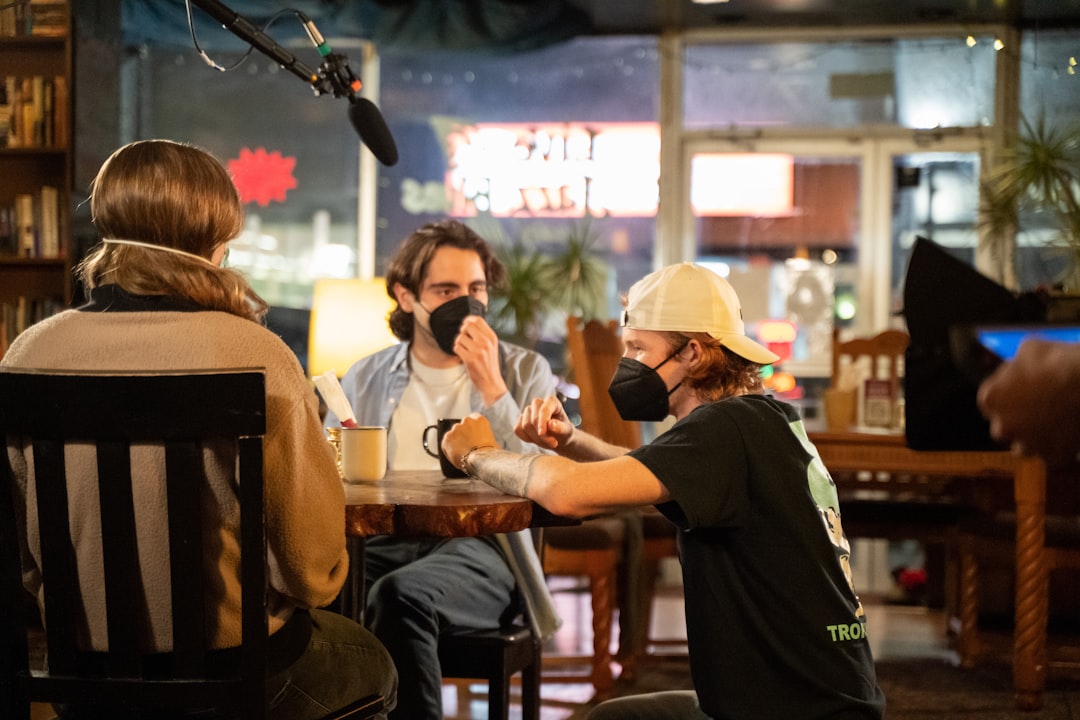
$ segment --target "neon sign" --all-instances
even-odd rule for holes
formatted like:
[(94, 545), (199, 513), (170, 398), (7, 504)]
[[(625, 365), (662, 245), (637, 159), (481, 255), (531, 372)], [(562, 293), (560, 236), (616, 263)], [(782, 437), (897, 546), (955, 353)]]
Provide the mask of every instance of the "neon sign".
[(465, 217), (488, 211), (495, 216), (550, 217), (582, 217), (587, 210), (593, 216), (654, 217), (658, 209), (660, 154), (659, 127), (654, 123), (566, 123), (562, 124), (480, 124), (454, 127), (446, 136), (448, 164), (445, 180), (450, 215)]

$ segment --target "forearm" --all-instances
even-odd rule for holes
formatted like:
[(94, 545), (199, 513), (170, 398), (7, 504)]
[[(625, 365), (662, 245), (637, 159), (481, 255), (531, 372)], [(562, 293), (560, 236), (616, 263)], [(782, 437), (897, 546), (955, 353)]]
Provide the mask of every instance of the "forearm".
[(508, 494), (538, 500), (529, 490), (532, 485), (534, 465), (542, 457), (536, 454), (526, 455), (494, 448), (475, 448), (464, 455), (461, 462), (464, 470), (472, 477), (477, 477), (498, 490)]
[(530, 499), (554, 514), (565, 517), (582, 518), (613, 511), (629, 505), (650, 504), (658, 500), (657, 485), (639, 497), (625, 490), (626, 473), (615, 473), (619, 479), (613, 488), (603, 489), (606, 483), (605, 473), (595, 478), (596, 471), (589, 465), (578, 463), (566, 458), (550, 455), (524, 455), (491, 447), (479, 447), (466, 453), (461, 464), (470, 475), (505, 493)]
[(555, 450), (562, 457), (581, 462), (592, 462), (610, 459), (624, 455), (630, 450), (610, 443), (579, 429), (575, 429), (568, 442)]

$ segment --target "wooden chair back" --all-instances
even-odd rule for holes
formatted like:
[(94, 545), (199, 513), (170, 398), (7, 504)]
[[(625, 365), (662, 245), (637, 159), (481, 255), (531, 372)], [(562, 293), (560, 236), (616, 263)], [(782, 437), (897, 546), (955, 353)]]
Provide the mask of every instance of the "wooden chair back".
[[(644, 651), (644, 641), (648, 633), (650, 600), (660, 558), (674, 553), (674, 527), (670, 524), (636, 544), (626, 539), (643, 534), (643, 513), (657, 513), (647, 510), (585, 520), (578, 528), (545, 528), (544, 571), (550, 574), (584, 574), (589, 576), (593, 613), (593, 653), (583, 658), (592, 664), (591, 679), (598, 699), (611, 693), (610, 648), (611, 624), (617, 606), (619, 610), (620, 650), (625, 678), (632, 677), (638, 655)], [(642, 425), (622, 419), (606, 390), (622, 356), (623, 347), (617, 322), (592, 320), (585, 324), (580, 317), (567, 317), (566, 327), (573, 377), (580, 391), (581, 429), (620, 447), (635, 448), (642, 444)], [(544, 679), (551, 681), (566, 681), (566, 676), (544, 672)], [(625, 597), (616, 598), (616, 586), (621, 583), (626, 587)], [(620, 571), (626, 575), (625, 583), (619, 579)], [(635, 570), (620, 569), (620, 563)], [(645, 558), (656, 557), (656, 563)], [(576, 657), (561, 659), (575, 661)]]
[(888, 379), (892, 386), (892, 397), (898, 397), (903, 370), (903, 357), (910, 340), (907, 332), (890, 328), (870, 338), (856, 338), (845, 341), (840, 340), (839, 330), (834, 330), (833, 337), (832, 370), (832, 384), (834, 388), (846, 367), (862, 365), (869, 369), (867, 377)]
[(607, 391), (608, 386), (623, 353), (623, 347), (617, 323), (613, 320), (606, 321), (592, 320), (585, 322), (581, 318), (572, 316), (567, 318), (567, 336), (575, 382), (580, 390), (579, 403), (582, 429), (610, 443), (631, 449), (639, 446), (643, 440), (640, 423), (622, 420)]
[[(28, 719), (30, 701), (116, 708), (115, 717), (139, 716), (156, 717), (186, 709), (230, 708), (247, 720), (266, 717), (267, 640), (265, 550), (262, 473), (262, 437), (265, 433), (265, 393), (263, 372), (244, 370), (185, 374), (83, 374), (29, 371), (0, 372), (0, 434), (10, 442), (25, 438), (32, 447), (40, 532), (48, 670), (31, 669), (27, 648), (26, 594), (20, 579), (19, 536), (11, 470), (6, 453), (0, 463), (0, 551), (3, 575), (1, 625), (5, 641), (0, 653), (0, 715), (15, 720)], [(215, 674), (206, 630), (212, 623), (205, 604), (203, 547), (201, 487), (206, 484), (202, 447), (210, 440), (227, 440), (237, 446), (236, 478), (241, 520), (242, 643), (236, 666)], [(168, 555), (155, 561), (168, 564), (172, 598), (173, 652), (146, 656), (146, 612), (138, 547), (130, 454), (134, 442), (164, 445), (163, 496), (167, 501)], [(69, 515), (100, 513), (108, 644), (107, 652), (88, 652), (81, 645), (86, 633), (77, 562), (69, 529)], [(65, 445), (78, 442), (96, 446), (100, 507), (70, 507), (65, 472)]]

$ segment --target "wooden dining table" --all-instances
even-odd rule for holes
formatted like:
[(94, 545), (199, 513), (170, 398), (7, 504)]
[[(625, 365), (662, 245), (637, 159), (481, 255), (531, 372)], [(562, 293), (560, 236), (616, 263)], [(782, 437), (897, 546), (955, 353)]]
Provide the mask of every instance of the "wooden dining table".
[(459, 479), (445, 478), (440, 471), (395, 471), (391, 470), (381, 481), (360, 483), (346, 483), (346, 534), (351, 537), (365, 537), (379, 535), (419, 538), (441, 538), (514, 532), (532, 526), (535, 504), (530, 500), (505, 494), (481, 481), (469, 478)]
[(468, 478), (445, 478), (439, 470), (410, 471), (390, 470), (379, 482), (345, 483), (345, 509), (346, 533), (352, 571), (340, 601), (339, 612), (355, 619), (362, 619), (365, 578), (363, 573), (365, 537), (388, 535), (404, 538), (443, 538), (511, 533), (533, 527), (574, 524), (578, 521), (553, 515), (529, 499), (508, 495), (479, 480)]
[(903, 433), (876, 429), (833, 431), (808, 428), (809, 439), (815, 444), (826, 467), (831, 473), (866, 471), (1012, 480), (1016, 517), (1016, 575), (1013, 653), (1013, 684), (1018, 709), (1036, 710), (1042, 707), (1042, 698), (1046, 677), (1046, 632), (1048, 617), (1048, 580), (1044, 550), (1046, 489), (1046, 470), (1044, 462), (1036, 457), (1022, 456), (1006, 451), (919, 451), (908, 448)]

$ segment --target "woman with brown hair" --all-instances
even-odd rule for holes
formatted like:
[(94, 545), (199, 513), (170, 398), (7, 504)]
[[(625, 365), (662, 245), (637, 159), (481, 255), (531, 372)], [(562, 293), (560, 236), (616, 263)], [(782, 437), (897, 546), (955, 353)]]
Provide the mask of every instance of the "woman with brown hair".
[[(397, 675), (387, 651), (367, 630), (335, 613), (316, 610), (336, 598), (347, 575), (343, 488), (332, 451), (323, 434), (316, 399), (293, 352), (259, 322), (267, 307), (239, 272), (221, 267), (228, 243), (244, 226), (240, 198), (225, 168), (209, 154), (190, 145), (150, 139), (121, 147), (103, 165), (92, 184), (91, 213), (103, 242), (76, 270), (89, 292), (89, 303), (34, 324), (16, 339), (3, 359), (4, 366), (55, 370), (170, 371), (259, 367), (265, 369), (267, 431), (264, 442), (264, 481), (269, 589), (267, 593), (271, 677), (268, 685), (270, 717), (282, 720), (316, 718), (369, 694), (383, 695), (388, 709), (395, 705)], [(215, 626), (209, 629), (212, 647), (223, 650), (240, 644), (238, 500), (232, 481), (232, 454), (206, 450), (207, 485), (201, 489), (205, 503), (218, 509), (219, 522), (204, 563), (210, 602), (219, 608)], [(149, 478), (147, 484), (136, 484), (135, 500), (150, 627), (155, 629), (153, 653), (170, 651), (168, 564), (153, 559), (165, 545), (164, 509), (149, 489), (162, 461), (158, 447), (133, 447), (133, 475)], [(8, 451), (25, 514), (24, 585), (41, 602), (40, 546), (34, 497), (25, 493), (30, 464), (29, 448), (9, 444)], [(101, 650), (107, 644), (101, 583), (89, 583), (84, 591), (87, 650)], [(89, 517), (73, 540), (80, 572), (92, 578), (101, 573), (98, 520)], [(95, 501), (94, 457), (71, 447), (76, 472), (68, 473), (72, 506)], [(79, 709), (63, 708), (61, 717), (90, 717)]]

